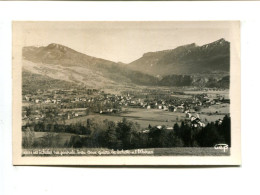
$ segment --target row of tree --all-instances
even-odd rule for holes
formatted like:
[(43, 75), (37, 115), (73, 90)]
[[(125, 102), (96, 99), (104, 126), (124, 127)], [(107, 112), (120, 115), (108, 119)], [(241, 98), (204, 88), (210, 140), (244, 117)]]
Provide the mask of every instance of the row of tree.
[[(227, 144), (231, 147), (231, 126), (230, 117), (225, 116), (222, 123), (217, 122), (208, 124), (204, 127), (194, 127), (188, 122), (181, 122), (181, 124), (175, 124), (173, 130), (167, 130), (166, 127), (159, 128), (150, 126), (148, 131), (142, 132), (139, 124), (129, 121), (124, 118), (121, 122), (116, 123), (112, 121), (105, 120), (99, 124), (93, 120), (88, 119), (85, 125), (79, 123), (71, 125), (48, 125), (45, 127), (38, 123), (34, 128), (31, 126), (24, 126), (23, 147), (70, 147), (79, 148), (83, 147), (96, 148), (105, 147), (103, 148), (120, 149), (151, 148), (180, 147), (212, 147), (216, 144), (223, 143)], [(57, 133), (53, 132), (65, 132), (75, 134), (69, 138), (71, 139), (64, 143), (60, 144), (61, 136)], [(47, 130), (48, 133), (43, 137), (39, 139), (34, 138), (33, 131), (43, 131)]]

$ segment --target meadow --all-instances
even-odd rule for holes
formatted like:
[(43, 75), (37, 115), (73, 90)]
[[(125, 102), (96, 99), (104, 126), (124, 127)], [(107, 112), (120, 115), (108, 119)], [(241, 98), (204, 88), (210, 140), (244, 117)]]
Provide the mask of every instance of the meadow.
[(117, 114), (91, 114), (87, 116), (79, 117), (71, 119), (65, 121), (66, 124), (71, 124), (79, 122), (86, 122), (87, 119), (94, 119), (97, 121), (102, 121), (106, 119), (112, 121), (117, 122), (121, 121), (123, 117), (124, 117), (131, 121), (136, 122), (140, 124), (141, 128), (147, 128), (150, 124), (151, 126), (164, 125), (167, 127), (173, 127), (173, 125), (181, 120), (185, 119), (185, 113), (175, 112), (171, 112), (162, 110), (154, 109), (149, 109), (131, 108), (127, 108), (123, 113)]
[[(48, 137), (55, 138), (56, 138), (55, 141), (56, 142), (55, 145), (60, 146), (64, 146), (65, 143), (70, 141), (70, 138), (73, 136), (77, 135), (77, 134), (61, 132), (58, 133), (54, 132), (34, 132), (34, 139), (35, 141), (39, 141), (45, 137), (50, 136)], [(22, 136), (25, 137), (25, 132), (23, 132)], [(79, 135), (80, 137), (85, 136), (83, 135)]]
[[(151, 125), (151, 126), (164, 125), (167, 127), (172, 127), (176, 122), (179, 123), (186, 118), (186, 114), (181, 112), (172, 112), (156, 109), (151, 109), (131, 108), (126, 108), (123, 113), (117, 114), (91, 114), (87, 116), (79, 117), (71, 119), (65, 121), (66, 124), (71, 124), (79, 122), (86, 122), (87, 119), (94, 119), (97, 121), (102, 121), (106, 119), (112, 121), (117, 122), (121, 121), (123, 117), (124, 117), (131, 121), (136, 122), (144, 129)], [(223, 106), (221, 105), (215, 105), (208, 108), (203, 108), (201, 111), (200, 117), (203, 122), (214, 122), (219, 119), (223, 119), (225, 114), (229, 113), (229, 104)], [(218, 114), (215, 112), (218, 111)]]
[(206, 93), (209, 97), (215, 97), (217, 94), (222, 96), (227, 99), (229, 98), (229, 90), (227, 89), (225, 90), (216, 90), (218, 91), (210, 90), (206, 91), (200, 90), (184, 90), (183, 92), (187, 95), (193, 95)]

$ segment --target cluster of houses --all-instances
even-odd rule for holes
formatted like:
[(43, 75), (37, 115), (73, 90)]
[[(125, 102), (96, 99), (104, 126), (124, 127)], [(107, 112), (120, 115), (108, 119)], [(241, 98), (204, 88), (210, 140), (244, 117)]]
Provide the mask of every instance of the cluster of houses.
[(166, 101), (163, 97), (159, 99), (154, 100), (143, 98), (138, 98), (138, 94), (137, 96), (130, 95), (129, 93), (124, 95), (107, 94), (103, 92), (97, 90), (91, 93), (87, 90), (78, 92), (74, 90), (61, 90), (57, 91), (42, 91), (35, 95), (27, 94), (22, 97), (24, 101), (33, 103), (38, 104), (54, 104), (67, 105), (71, 105), (74, 103), (89, 103), (98, 104), (102, 106), (107, 105), (104, 111), (101, 107), (101, 109), (97, 112), (112, 112), (116, 110), (107, 110), (115, 107), (115, 104), (119, 106), (132, 107), (151, 109), (156, 109), (174, 112), (184, 112), (188, 110), (204, 106), (205, 107), (216, 104), (229, 103), (229, 99), (224, 99), (223, 97), (217, 96), (217, 98), (210, 98), (205, 94), (201, 94), (195, 95), (191, 98), (179, 98), (175, 97), (170, 100)]
[(188, 112), (186, 114), (186, 118), (191, 122), (191, 126), (196, 128), (199, 127), (204, 127), (206, 126), (205, 123), (202, 122), (199, 116), (199, 114), (195, 114), (195, 115)]
[[(206, 124), (202, 122), (199, 116), (199, 114), (197, 114), (186, 112), (186, 117), (185, 121), (190, 123), (192, 127), (196, 128), (201, 127), (205, 127), (206, 125)], [(141, 132), (145, 134), (150, 132), (149, 128), (144, 130)], [(164, 127), (161, 125), (156, 125), (157, 129), (161, 129)], [(167, 126), (166, 128), (165, 126), (166, 130), (173, 130), (173, 127), (171, 127)], [(221, 122), (223, 121), (219, 119), (219, 124), (223, 123)]]
[(186, 113), (186, 119), (190, 121), (193, 127), (204, 127), (205, 125), (196, 113), (202, 107), (207, 107), (216, 104), (229, 103), (229, 99), (225, 99), (219, 95), (211, 99), (207, 94), (202, 94), (194, 95), (189, 98), (181, 98), (177, 97), (165, 98), (163, 96), (159, 98), (146, 98), (146, 96), (138, 96), (138, 94), (134, 95), (127, 93), (123, 95), (109, 94), (103, 91), (95, 90), (49, 90), (45, 91), (40, 91), (36, 94), (27, 94), (23, 95), (23, 101), (31, 103), (35, 107), (29, 118), (24, 109), (22, 113), (22, 119), (28, 121), (28, 119), (37, 120), (43, 120), (46, 116), (43, 109), (36, 109), (43, 107), (51, 105), (59, 110), (56, 117), (59, 119), (70, 119), (87, 115), (89, 112), (93, 112), (101, 114), (113, 114), (120, 113), (123, 107), (140, 108), (149, 110), (154, 109), (171, 112), (179, 112)]
[(32, 102), (38, 104), (43, 103), (48, 104), (52, 103), (55, 104), (67, 102), (87, 101), (88, 100), (84, 97), (87, 95), (89, 96), (98, 94), (99, 93), (104, 93), (101, 91), (99, 91), (95, 89), (72, 89), (70, 90), (38, 90), (37, 93), (31, 94), (24, 94), (23, 97), (23, 101)]
[(195, 95), (194, 97), (185, 99), (177, 98), (173, 101), (166, 101), (162, 100), (152, 101), (148, 103), (143, 104), (143, 107), (145, 107), (148, 109), (156, 109), (174, 112), (181, 112), (185, 113), (190, 112), (194, 112), (200, 110), (200, 108), (204, 107), (208, 107), (212, 105), (218, 105), (224, 103), (229, 103), (229, 98), (228, 100), (223, 98), (224, 97), (214, 98), (210, 98), (205, 94), (201, 94), (203, 95)]
[[(47, 118), (46, 112), (43, 110), (34, 109), (28, 116), (28, 114), (26, 110), (23, 110), (22, 113), (22, 118), (23, 124), (25, 124), (29, 121), (39, 121), (43, 120)], [(74, 110), (70, 111), (60, 111), (54, 116), (52, 117), (59, 120), (60, 119), (64, 120), (67, 119), (71, 119), (77, 117), (85, 116), (87, 112), (86, 111), (86, 110)]]

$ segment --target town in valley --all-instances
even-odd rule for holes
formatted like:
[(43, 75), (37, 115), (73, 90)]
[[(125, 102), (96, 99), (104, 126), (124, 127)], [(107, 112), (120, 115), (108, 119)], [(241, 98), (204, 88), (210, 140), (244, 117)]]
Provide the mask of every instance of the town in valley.
[[(168, 41), (164, 41), (164, 28), (155, 32), (161, 37), (162, 43), (156, 45), (151, 34), (145, 34), (150, 40), (145, 42), (144, 34), (151, 24), (160, 27), (159, 23), (144, 23), (139, 31), (131, 27), (131, 23), (110, 23), (116, 27), (111, 29), (103, 23), (100, 27), (95, 23), (86, 23), (86, 34), (89, 33), (89, 37), (99, 37), (99, 39), (88, 39), (91, 51), (96, 56), (100, 54), (102, 58), (95, 57), (66, 45), (52, 42), (32, 45), (33, 41), (26, 44), (22, 49), (22, 61), (20, 65), (22, 70), (22, 122), (21, 126), (22, 136), (22, 147), (27, 155), (26, 150), (55, 149), (55, 154), (64, 154), (64, 149), (79, 150), (77, 154), (132, 154), (136, 151), (141, 151), (140, 155), (229, 155), (231, 144), (230, 87), (230, 42), (222, 37), (229, 37), (225, 29), (219, 32), (209, 28), (206, 32), (211, 32), (217, 39), (198, 44), (193, 42), (186, 44), (185, 39), (179, 42), (169, 35)], [(123, 37), (128, 37), (133, 44), (126, 44), (134, 53), (123, 53), (124, 48), (120, 42)], [(110, 50), (104, 50), (109, 40), (115, 43), (109, 46), (112, 50), (119, 46), (117, 52), (110, 54)], [(116, 60), (119, 54), (124, 55), (129, 62), (125, 63)], [(203, 31), (183, 29), (183, 33), (188, 35), (192, 32), (199, 33)], [(112, 33), (106, 39), (101, 27)], [(218, 144), (226, 146), (225, 150), (215, 149)], [(69, 26), (67, 31), (56, 31), (64, 34), (70, 33)], [(50, 30), (54, 27), (46, 23), (46, 29)], [(104, 56), (107, 52), (112, 58), (107, 60)], [(136, 45), (136, 51), (145, 52), (134, 56), (135, 50)], [(145, 44), (150, 44), (151, 51), (145, 48)], [(130, 25), (126, 29), (119, 27), (121, 25)], [(169, 49), (171, 40), (175, 44)], [(91, 44), (94, 40), (101, 45)], [(129, 37), (132, 32), (136, 37)], [(46, 39), (52, 35), (46, 34)], [(160, 48), (165, 44), (165, 50)], [(117, 35), (117, 29), (121, 34)], [(135, 44), (139, 41), (140, 45)]]

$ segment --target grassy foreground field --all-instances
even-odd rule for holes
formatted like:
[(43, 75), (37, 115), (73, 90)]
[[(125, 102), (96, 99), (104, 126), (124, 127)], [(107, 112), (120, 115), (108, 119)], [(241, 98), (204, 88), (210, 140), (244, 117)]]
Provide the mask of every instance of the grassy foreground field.
[(57, 148), (35, 149), (23, 149), (22, 156), (227, 156), (231, 154), (229, 149), (224, 152), (223, 150), (217, 150), (212, 147), (211, 148), (181, 147), (177, 147), (175, 148), (150, 148), (142, 149), (120, 150), (115, 150), (103, 148), (82, 148), (78, 149), (72, 148)]
[(155, 148), (154, 151), (154, 155), (159, 156), (225, 156), (230, 155), (230, 151), (228, 148), (228, 150), (224, 152), (223, 150), (217, 150), (212, 147), (213, 148), (203, 147), (205, 148), (199, 147), (201, 148), (195, 147), (178, 147), (174, 148)]
[[(59, 138), (55, 140), (55, 141), (58, 146), (62, 146), (67, 142), (69, 141), (72, 136), (76, 136), (78, 134), (67, 133), (63, 133), (47, 132), (34, 132), (34, 138), (37, 142), (38, 141), (44, 137), (45, 136), (49, 135), (53, 137), (57, 137)], [(25, 134), (23, 131), (23, 136), (24, 138)], [(85, 136), (83, 135), (79, 135), (80, 137)]]

